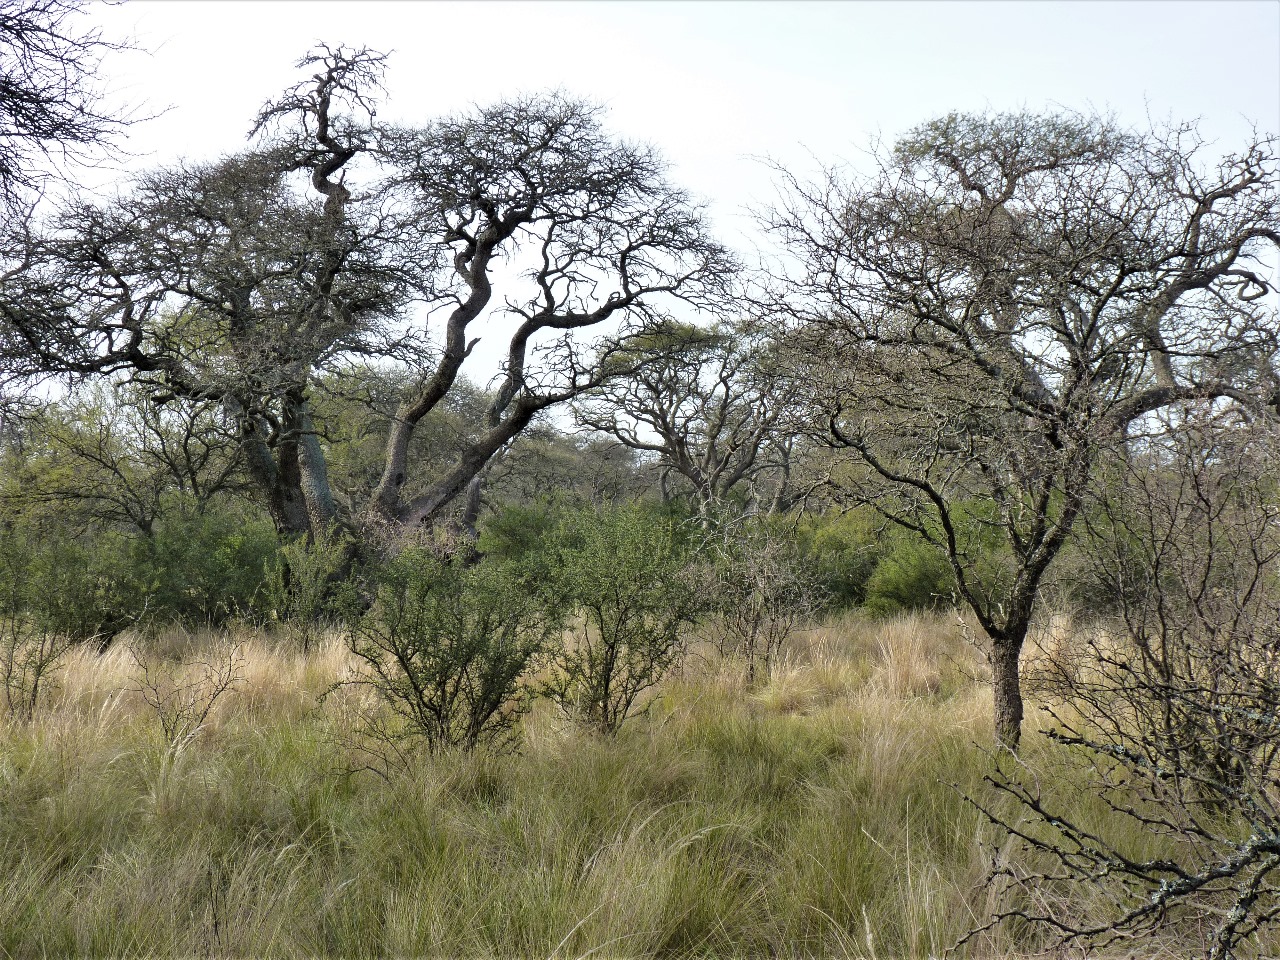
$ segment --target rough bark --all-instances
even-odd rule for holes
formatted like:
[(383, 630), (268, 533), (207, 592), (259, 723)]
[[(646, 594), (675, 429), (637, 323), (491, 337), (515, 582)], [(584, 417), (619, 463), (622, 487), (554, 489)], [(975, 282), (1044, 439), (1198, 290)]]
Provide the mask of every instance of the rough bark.
[(1010, 633), (1005, 633), (991, 642), (990, 659), (993, 675), (995, 737), (998, 744), (1014, 752), (1019, 748), (1024, 714), (1020, 678), (1020, 657), (1022, 646), (1022, 638)]

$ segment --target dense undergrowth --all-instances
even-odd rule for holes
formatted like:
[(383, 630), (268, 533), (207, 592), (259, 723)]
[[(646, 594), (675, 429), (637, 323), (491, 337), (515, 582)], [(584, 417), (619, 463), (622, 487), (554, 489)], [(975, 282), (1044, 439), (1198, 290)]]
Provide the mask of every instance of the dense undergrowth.
[[(748, 688), (739, 663), (695, 655), (661, 687), (648, 712), (609, 738), (575, 724), (544, 702), (523, 720), (519, 751), (440, 752), (374, 775), (348, 725), (352, 694), (320, 698), (350, 666), (349, 652), (337, 637), (304, 654), (243, 633), (233, 683), (196, 732), (167, 740), (140, 665), (179, 662), (194, 663), (225, 638), (179, 634), (154, 638), (140, 659), (122, 641), (102, 655), (79, 648), (64, 661), (54, 691), (31, 722), (7, 725), (0, 748), (0, 956), (643, 956), (926, 957), (939, 955), (991, 912), (982, 883), (996, 835), (961, 795), (983, 790), (990, 706), (978, 655), (955, 618), (938, 615), (873, 622), (849, 616), (794, 636), (768, 679)], [(1036, 946), (1005, 928), (966, 947), (969, 956), (1008, 956)], [(1076, 813), (1089, 803), (1075, 776), (1056, 768), (1044, 787)], [(172, 676), (171, 689), (210, 682), (210, 674), (190, 665)], [(1025, 763), (1058, 763), (1031, 742)]]

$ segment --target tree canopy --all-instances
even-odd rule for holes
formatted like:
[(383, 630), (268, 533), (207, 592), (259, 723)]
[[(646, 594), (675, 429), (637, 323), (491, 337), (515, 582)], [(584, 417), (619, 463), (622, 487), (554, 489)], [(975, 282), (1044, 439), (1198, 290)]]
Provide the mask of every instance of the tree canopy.
[[(392, 128), (377, 121), (375, 108), (385, 57), (371, 51), (324, 47), (298, 63), (312, 76), (262, 108), (250, 148), (212, 163), (186, 164), (140, 176), (115, 199), (68, 206), (35, 238), (26, 263), (10, 277), (0, 309), (6, 370), (11, 378), (116, 374), (150, 390), (152, 403), (218, 404), (233, 424), (245, 466), (280, 531), (307, 535), (330, 526), (417, 525), (433, 522), (476, 475), (542, 411), (602, 382), (610, 349), (582, 339), (581, 331), (600, 329), (618, 343), (662, 321), (674, 300), (706, 304), (722, 296), (736, 264), (710, 236), (698, 207), (667, 182), (657, 153), (606, 134), (598, 107), (558, 94), (521, 98), (414, 128)], [(334, 493), (315, 422), (315, 397), (328, 378), (372, 359), (411, 373), (386, 430), (380, 480), (367, 501), (347, 515)], [(490, 331), (500, 316), (513, 327), (483, 428), (453, 462), (424, 481), (410, 457), (414, 429), (456, 388), (481, 326)]]
[[(934, 543), (951, 563), (960, 600), (972, 608), (993, 644), (1000, 740), (1016, 746), (1022, 717), (1018, 660), (1042, 579), (1072, 530), (1100, 461), (1124, 454), (1126, 436), (1146, 416), (1176, 403), (1230, 402), (1242, 417), (1271, 416), (1277, 409), (1276, 322), (1265, 258), (1280, 246), (1280, 176), (1274, 139), (1259, 138), (1238, 153), (1207, 164), (1192, 126), (1130, 131), (1101, 116), (1017, 114), (951, 115), (919, 127), (879, 157), (875, 173), (858, 177), (833, 168), (812, 184), (783, 171), (784, 199), (764, 222), (792, 252), (796, 267), (778, 279), (798, 339), (806, 344), (811, 401), (833, 446), (852, 452), (866, 470), (864, 492), (882, 513)], [(1003, 574), (983, 582), (973, 559), (995, 536), (1002, 544)]]

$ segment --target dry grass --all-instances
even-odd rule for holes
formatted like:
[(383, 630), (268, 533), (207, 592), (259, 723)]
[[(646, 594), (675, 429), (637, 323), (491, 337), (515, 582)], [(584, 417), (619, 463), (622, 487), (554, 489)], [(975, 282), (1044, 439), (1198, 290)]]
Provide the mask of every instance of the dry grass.
[[(179, 749), (163, 743), (155, 711), (142, 699), (140, 664), (123, 641), (103, 654), (77, 649), (61, 664), (57, 690), (30, 725), (9, 724), (0, 751), (0, 956), (77, 955), (146, 956), (640, 956), (930, 957), (941, 954), (982, 915), (983, 825), (952, 785), (980, 790), (992, 709), (972, 631), (951, 615), (873, 621), (850, 615), (796, 634), (770, 676), (748, 689), (740, 664), (701, 654), (664, 686), (652, 709), (612, 739), (586, 733), (545, 703), (526, 717), (520, 754), (424, 756), (387, 779), (351, 774), (348, 692), (319, 700), (353, 665), (340, 637), (326, 638), (305, 655), (250, 632), (237, 635), (240, 680), (223, 693), (202, 729)], [(152, 640), (145, 653), (168, 664), (175, 683), (200, 683), (199, 660), (226, 637), (177, 633)], [(1009, 955), (1017, 945), (988, 938), (973, 956)]]

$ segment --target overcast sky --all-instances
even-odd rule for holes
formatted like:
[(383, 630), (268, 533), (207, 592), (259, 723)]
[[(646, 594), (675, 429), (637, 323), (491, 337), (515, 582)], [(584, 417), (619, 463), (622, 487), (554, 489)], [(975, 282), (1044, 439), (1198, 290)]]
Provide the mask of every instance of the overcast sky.
[(874, 135), (887, 139), (948, 110), (1070, 109), (1112, 111), (1125, 123), (1144, 126), (1149, 118), (1194, 120), (1225, 152), (1241, 144), (1254, 123), (1265, 132), (1280, 133), (1280, 4), (1277, 0), (1097, 2), (768, 2), (429, 2), (185, 2), (134, 0), (93, 14), (111, 37), (132, 36), (145, 53), (118, 55), (104, 65), (104, 78), (118, 97), (165, 114), (136, 128), (130, 139), (139, 166), (214, 156), (242, 147), (249, 122), (263, 101), (300, 78), (291, 65), (317, 41), (390, 51), (387, 104), (379, 115), (411, 123), (524, 92), (557, 88), (604, 103), (613, 131), (658, 145), (672, 165), (672, 180), (710, 202), (713, 216), (732, 244), (750, 228), (741, 210), (771, 195), (771, 176), (756, 158), (767, 155), (804, 169), (843, 158), (855, 161)]

